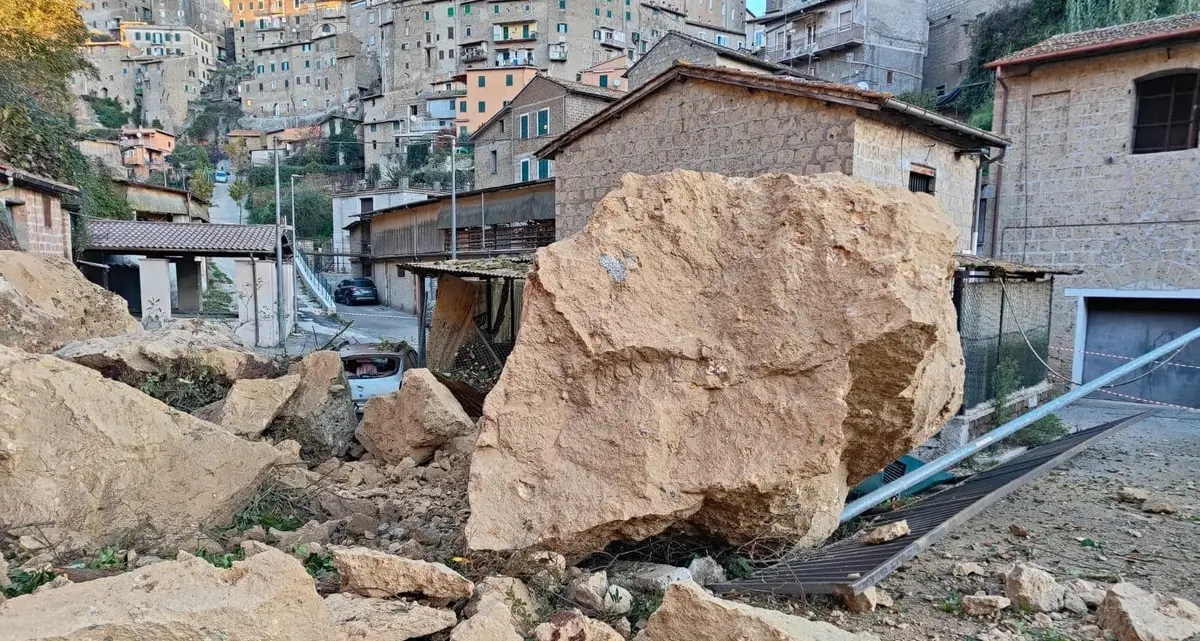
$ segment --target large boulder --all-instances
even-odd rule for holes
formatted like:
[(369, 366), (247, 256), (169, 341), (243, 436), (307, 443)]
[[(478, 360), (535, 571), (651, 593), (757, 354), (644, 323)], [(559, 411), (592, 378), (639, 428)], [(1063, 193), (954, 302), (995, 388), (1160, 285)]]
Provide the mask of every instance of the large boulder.
[(70, 341), (96, 336), (112, 336), (135, 330), (139, 323), (129, 314), (127, 302), (119, 296), (107, 291), (91, 282), (65, 258), (17, 251), (0, 251), (0, 344), (33, 352), (50, 352)]
[(245, 379), (235, 382), (227, 395), (214, 410), (213, 421), (236, 434), (249, 437), (256, 437), (268, 428), (282, 407), (291, 397), (298, 387), (301, 378), (299, 374), (289, 374), (276, 379)]
[(176, 641), (211, 641), (218, 639), (245, 641), (333, 641), (340, 638), (308, 574), (298, 560), (276, 550), (266, 550), (223, 570), (199, 558), (157, 563), (116, 576), (73, 584), (0, 602), (0, 637), (8, 641), (125, 641), (157, 639)]
[(333, 549), (333, 562), (339, 574), (342, 591), (377, 598), (386, 598), (401, 594), (421, 594), (437, 602), (471, 597), (474, 590), (474, 584), (443, 564), (411, 559), (361, 547)]
[(366, 598), (343, 594), (334, 594), (325, 598), (325, 606), (330, 616), (345, 634), (347, 641), (402, 641), (424, 637), (454, 627), (458, 619), (453, 611), (434, 608), (414, 603), (397, 600)]
[[(363, 418), (356, 431), (356, 438), (374, 457), (388, 463), (397, 463), (407, 457), (417, 460), (427, 459), (432, 451), (456, 439), (471, 440), (476, 426), (447, 387), (438, 381), (428, 369), (416, 368), (405, 371), (401, 389), (394, 393), (370, 398), (365, 408)], [(468, 445), (463, 451), (470, 452)]]
[(96, 543), (117, 542), (123, 534), (170, 537), (195, 532), (197, 525), (226, 523), (260, 485), (281, 453), (269, 444), (248, 442), (214, 425), (175, 410), (126, 385), (105, 378), (93, 370), (47, 355), (33, 355), (0, 345), (0, 522), (11, 528), (48, 524), (92, 538)]
[(1097, 611), (1099, 625), (1114, 635), (1118, 641), (1181, 641), (1200, 637), (1200, 607), (1189, 601), (1179, 598), (1169, 598), (1157, 593), (1149, 592), (1131, 583), (1120, 583), (1110, 586)]
[(694, 582), (686, 581), (672, 584), (664, 594), (662, 604), (649, 618), (644, 633), (647, 641), (724, 641), (734, 639), (785, 641), (878, 641), (874, 635), (850, 633), (825, 622), (819, 622), (714, 597)]
[(751, 179), (678, 171), (649, 177), (626, 174), (620, 188), (601, 201), (583, 232), (539, 250), (525, 287), (521, 332), (496, 388), (488, 395), (470, 471), (468, 542), (473, 549), (508, 549), (541, 546), (575, 552), (599, 549), (614, 539), (644, 539), (674, 525), (693, 524), (738, 544), (760, 536), (781, 536), (811, 545), (835, 531), (848, 488), (935, 433), (960, 405), (964, 369), (950, 292), (956, 231), (932, 198), (902, 190), (884, 190), (842, 175), (767, 175)]
[(193, 368), (203, 368), (224, 385), (243, 378), (260, 378), (278, 374), (278, 368), (270, 359), (253, 351), (225, 326), (196, 319), (171, 321), (155, 329), (140, 329), (115, 336), (90, 338), (66, 344), (54, 353), (58, 357), (78, 363), (99, 371), (107, 377), (137, 386), (150, 374), (186, 371)]
[(350, 446), (357, 422), (341, 357), (336, 352), (318, 351), (309, 354), (290, 368), (288, 373), (299, 375), (299, 381), (295, 390), (277, 414), (269, 429), (275, 438), (295, 440), (301, 444), (304, 460), (317, 460), (344, 454)]

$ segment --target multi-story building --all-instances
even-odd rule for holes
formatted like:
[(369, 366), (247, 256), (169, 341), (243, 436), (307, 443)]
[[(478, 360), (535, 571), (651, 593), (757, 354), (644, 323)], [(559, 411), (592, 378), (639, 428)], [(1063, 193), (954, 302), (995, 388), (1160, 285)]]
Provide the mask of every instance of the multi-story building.
[(469, 68), (458, 78), (465, 82), (466, 95), (458, 100), (458, 114), (455, 121), (459, 137), (465, 138), (475, 131), (505, 106), (532, 80), (538, 75), (537, 67), (522, 65), (508, 65), (499, 67)]
[(922, 89), (935, 91), (941, 97), (953, 92), (959, 85), (967, 72), (972, 42), (972, 27), (975, 22), (1000, 6), (1010, 4), (999, 0), (927, 0), (928, 38), (928, 48), (924, 65)]
[[(822, 79), (856, 85), (878, 91), (899, 92), (921, 89), (928, 38), (928, 20), (925, 0), (812, 0), (768, 0), (765, 14), (755, 20), (755, 25), (761, 27), (762, 43), (758, 50), (767, 61), (788, 65)], [(756, 29), (754, 39), (760, 39)]]
[(240, 94), (244, 112), (251, 115), (293, 115), (325, 110), (333, 107), (357, 104), (362, 91), (377, 85), (377, 70), (363, 54), (358, 40), (352, 33), (330, 33), (295, 42), (269, 45), (249, 50), (245, 57), (251, 68), (251, 75), (240, 84)]
[(810, 79), (814, 77), (793, 68), (770, 62), (741, 50), (735, 50), (696, 38), (681, 32), (672, 31), (665, 35), (625, 70), (625, 88), (632, 91), (661, 74), (678, 62), (682, 62), (711, 67), (723, 67), (754, 72), (781, 75), (791, 75)]
[(173, 153), (176, 143), (175, 136), (161, 129), (149, 128), (123, 128), (120, 133), (118, 143), (121, 149), (121, 161), (134, 177), (141, 180), (149, 179), (151, 171), (165, 171), (167, 167), (166, 157)]
[(552, 160), (538, 160), (534, 152), (565, 132), (623, 96), (623, 92), (539, 75), (530, 81), (512, 100), (469, 138), (474, 143), (476, 187), (482, 189), (509, 184), (553, 177)]
[(197, 58), (199, 73), (196, 79), (202, 84), (207, 84), (216, 65), (217, 48), (212, 39), (189, 27), (162, 25), (154, 25), (143, 23), (121, 23), (120, 28), (120, 42), (136, 51), (138, 56), (161, 57), (193, 57)]
[(623, 79), (632, 62), (627, 55), (618, 55), (582, 71), (577, 78), (579, 82), (596, 87), (609, 88), (620, 91), (628, 91), (628, 83)]
[[(1200, 325), (1200, 150), (1197, 131), (1200, 126), (1200, 14), (1193, 14), (1057, 36), (988, 64), (996, 73), (993, 129), (1013, 140), (996, 175), (996, 214), (983, 225), (987, 232), (985, 249), (1004, 259), (1083, 272), (1057, 278), (1050, 317), (1050, 357), (1057, 372), (1081, 384)], [(1100, 395), (1114, 400), (1148, 399), (1152, 402), (1196, 406), (1200, 370), (1167, 363)], [(1200, 363), (1200, 347), (1194, 343), (1166, 361)]]
[(142, 97), (142, 121), (174, 133), (187, 122), (189, 103), (198, 99), (211, 70), (203, 66), (197, 56), (177, 57), (137, 58), (133, 60), (138, 66), (138, 90)]
[[(136, 81), (138, 66), (131, 58), (136, 52), (132, 47), (120, 42), (92, 42), (84, 45), (80, 50), (81, 56), (95, 68), (96, 75), (80, 72), (73, 74), (71, 78), (71, 91), (76, 97), (110, 98), (116, 100), (123, 110), (132, 113), (137, 111)], [(90, 107), (85, 100), (77, 100), (76, 119), (82, 124), (88, 126), (99, 126)]]
[(85, 25), (92, 31), (106, 33), (114, 37), (120, 37), (124, 24), (137, 23), (141, 25), (188, 27), (205, 36), (211, 47), (207, 55), (213, 59), (222, 58), (225, 45), (225, 30), (229, 23), (229, 10), (221, 0), (88, 0), (80, 5), (79, 11)]
[(314, 36), (345, 32), (349, 29), (347, 19), (349, 4), (346, 0), (231, 0), (232, 19), (231, 24), (238, 60), (246, 59), (245, 54), (262, 47), (307, 41)]

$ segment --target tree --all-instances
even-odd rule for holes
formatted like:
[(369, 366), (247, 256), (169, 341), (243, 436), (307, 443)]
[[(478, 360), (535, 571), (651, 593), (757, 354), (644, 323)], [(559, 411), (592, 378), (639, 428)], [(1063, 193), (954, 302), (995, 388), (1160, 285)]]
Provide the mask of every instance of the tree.
[(234, 167), (239, 174), (246, 170), (250, 165), (250, 159), (245, 140), (242, 138), (235, 138), (228, 141), (223, 147), (224, 151), (228, 155), (232, 162)]
[(214, 186), (209, 167), (198, 167), (190, 173), (187, 185), (190, 192), (196, 197), (206, 201), (210, 201), (212, 197)]
[(249, 184), (240, 174), (237, 179), (229, 186), (229, 196), (237, 203), (239, 212), (239, 223), (243, 222), (244, 205), (242, 200), (249, 194), (250, 190)]
[(130, 116), (121, 107), (120, 102), (113, 98), (92, 98), (87, 100), (100, 123), (103, 127), (110, 129), (119, 129), (128, 123)]

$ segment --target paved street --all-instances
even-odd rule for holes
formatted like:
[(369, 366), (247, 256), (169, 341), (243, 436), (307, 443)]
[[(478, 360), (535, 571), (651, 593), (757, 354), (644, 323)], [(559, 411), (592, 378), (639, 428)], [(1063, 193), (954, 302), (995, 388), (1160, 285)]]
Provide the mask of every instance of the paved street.
[[(235, 178), (230, 168), (229, 183), (215, 183), (209, 213), (211, 224), (239, 224), (239, 212), (237, 204), (229, 195), (229, 187)], [(234, 266), (233, 259), (227, 258), (217, 258), (212, 261), (232, 279)]]

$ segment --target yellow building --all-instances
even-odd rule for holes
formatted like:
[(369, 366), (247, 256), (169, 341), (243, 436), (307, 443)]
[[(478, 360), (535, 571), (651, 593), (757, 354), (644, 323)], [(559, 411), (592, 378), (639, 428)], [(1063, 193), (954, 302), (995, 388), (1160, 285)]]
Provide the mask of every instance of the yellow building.
[(465, 82), (467, 95), (458, 99), (458, 112), (455, 120), (460, 138), (464, 138), (474, 132), (500, 110), (538, 74), (538, 68), (531, 66), (500, 66), (465, 70), (458, 78)]

